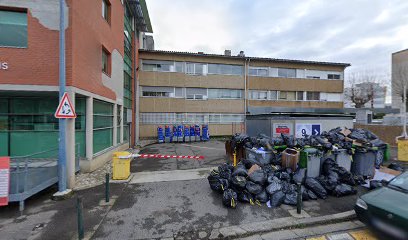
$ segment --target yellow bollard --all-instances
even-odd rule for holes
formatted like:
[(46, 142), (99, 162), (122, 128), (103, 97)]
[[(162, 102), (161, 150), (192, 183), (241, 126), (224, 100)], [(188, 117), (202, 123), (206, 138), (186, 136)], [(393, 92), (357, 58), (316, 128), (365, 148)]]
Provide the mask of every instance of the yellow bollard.
[(236, 156), (236, 152), (234, 152), (233, 155), (233, 165), (235, 168), (237, 164), (236, 160), (237, 162)]

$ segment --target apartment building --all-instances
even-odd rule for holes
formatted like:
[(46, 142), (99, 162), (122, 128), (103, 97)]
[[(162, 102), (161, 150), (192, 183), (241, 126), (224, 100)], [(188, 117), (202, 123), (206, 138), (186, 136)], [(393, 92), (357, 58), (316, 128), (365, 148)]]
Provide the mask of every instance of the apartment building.
[(351, 64), (252, 57), (246, 57), (243, 52), (236, 56), (232, 56), (230, 51), (226, 50), (222, 55), (199, 53), (180, 52), (140, 49), (139, 53), (140, 57), (140, 66), (138, 80), (140, 85), (137, 112), (140, 119), (139, 127), (140, 131), (140, 138), (150, 138), (156, 136), (156, 128), (160, 125), (185, 124), (209, 124), (210, 135), (230, 135), (236, 132), (245, 132), (245, 115), (250, 114), (258, 114), (276, 112), (283, 110), (300, 111), (318, 109), (343, 109), (344, 70)]
[[(392, 108), (398, 108), (398, 109), (402, 107), (403, 99), (403, 93), (404, 85), (408, 87), (408, 48), (394, 53), (392, 53)], [(406, 103), (406, 107), (408, 107), (408, 103)]]
[[(65, 0), (66, 28), (66, 73), (67, 91), (75, 107), (77, 119), (67, 121), (67, 165), (71, 167), (76, 155), (81, 156), (81, 168), (86, 171), (92, 171), (110, 159), (112, 152), (128, 148), (134, 132), (135, 85), (134, 81), (138, 62), (139, 39), (144, 32), (152, 32), (145, 0)], [(58, 148), (58, 120), (53, 116), (58, 104), (59, 76), (59, 1), (40, 0), (34, 1), (22, 1), (0, 0), (0, 95), (0, 156), (19, 156), (32, 154)], [(72, 176), (72, 166), (70, 172), (67, 176)]]

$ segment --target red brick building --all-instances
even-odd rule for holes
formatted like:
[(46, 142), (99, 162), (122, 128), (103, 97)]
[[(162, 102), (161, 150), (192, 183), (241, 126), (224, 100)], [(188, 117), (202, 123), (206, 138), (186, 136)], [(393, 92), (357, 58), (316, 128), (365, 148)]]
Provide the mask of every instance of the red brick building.
[[(83, 170), (92, 171), (110, 159), (111, 152), (125, 149), (134, 144), (135, 114), (135, 73), (137, 68), (139, 41), (145, 32), (152, 32), (145, 0), (65, 0), (66, 30), (66, 88), (75, 107), (78, 117), (74, 120), (67, 120), (67, 153), (69, 184), (73, 184), (73, 176), (76, 156), (80, 156), (80, 165)], [(0, 155), (11, 156), (27, 155), (58, 147), (58, 121), (53, 116), (58, 104), (59, 67), (59, 1), (23, 1), (1, 0), (0, 5), (0, 124)]]

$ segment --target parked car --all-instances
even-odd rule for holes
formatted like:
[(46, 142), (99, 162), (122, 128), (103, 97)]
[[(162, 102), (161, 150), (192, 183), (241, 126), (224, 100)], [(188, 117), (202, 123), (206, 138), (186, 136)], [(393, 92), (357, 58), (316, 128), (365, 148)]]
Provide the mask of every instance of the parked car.
[(355, 211), (359, 220), (363, 222), (377, 231), (391, 237), (399, 239), (408, 239), (408, 204), (408, 172), (405, 172), (394, 178), (388, 182), (383, 181), (383, 186), (364, 195), (357, 199), (355, 207)]

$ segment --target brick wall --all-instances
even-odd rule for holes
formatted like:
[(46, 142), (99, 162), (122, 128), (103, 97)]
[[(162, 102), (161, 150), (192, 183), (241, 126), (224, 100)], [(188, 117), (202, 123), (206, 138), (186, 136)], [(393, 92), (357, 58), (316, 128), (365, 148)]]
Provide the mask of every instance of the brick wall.
[(402, 133), (402, 126), (395, 126), (375, 125), (371, 125), (355, 124), (354, 127), (357, 128), (361, 128), (369, 130), (375, 134), (382, 140), (392, 146), (396, 146), (395, 139), (396, 137), (401, 135)]

